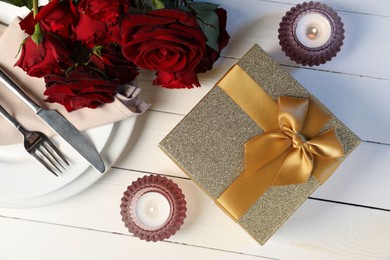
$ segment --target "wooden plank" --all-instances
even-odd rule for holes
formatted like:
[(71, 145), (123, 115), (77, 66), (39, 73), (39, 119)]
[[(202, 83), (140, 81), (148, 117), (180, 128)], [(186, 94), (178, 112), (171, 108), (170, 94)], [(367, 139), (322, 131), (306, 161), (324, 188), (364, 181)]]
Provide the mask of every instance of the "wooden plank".
[(191, 260), (208, 259), (227, 259), (231, 260), (239, 258), (242, 259), (264, 259), (266, 258), (245, 255), (227, 251), (211, 250), (205, 248), (189, 246), (183, 244), (166, 242), (150, 243), (142, 241), (130, 235), (125, 235), (81, 229), (72, 227), (60, 226), (14, 219), (0, 218), (0, 226), (2, 233), (0, 259), (54, 259), (58, 260), (81, 259), (85, 260), (130, 259), (173, 259), (182, 260), (183, 258)]
[[(184, 225), (175, 235), (167, 240), (171, 242), (199, 247), (239, 253), (253, 256), (288, 259), (383, 259), (390, 254), (388, 243), (390, 239), (390, 212), (312, 200), (308, 200), (282, 227), (269, 241), (265, 246), (260, 246), (243, 230), (229, 218), (194, 184), (188, 180), (170, 177), (179, 185), (186, 197), (188, 210)], [(123, 170), (113, 170), (110, 174), (104, 177), (93, 187), (73, 198), (48, 206), (29, 209), (0, 209), (0, 215), (56, 224), (57, 225), (21, 221), (12, 226), (7, 219), (0, 219), (3, 237), (8, 237), (9, 249), (25, 244), (30, 253), (36, 253), (32, 247), (40, 248), (46, 243), (55, 247), (48, 252), (59, 252), (66, 250), (76, 255), (80, 253), (91, 254), (92, 246), (103, 247), (93, 253), (94, 256), (105, 255), (112, 252), (114, 256), (129, 252), (128, 248), (142, 248), (138, 255), (150, 256), (144, 250), (157, 250), (154, 252), (164, 256), (172, 250), (178, 250), (177, 255), (182, 257), (186, 252), (197, 256), (201, 255), (192, 247), (184, 249), (169, 247), (173, 243), (155, 244), (127, 238), (128, 233), (121, 220), (119, 209), (120, 199), (127, 185), (144, 174)], [(60, 225), (82, 228), (73, 234), (74, 230), (55, 226)], [(224, 252), (218, 251), (215, 256), (225, 257)], [(127, 236), (114, 237), (109, 233), (122, 234)], [(16, 243), (17, 239), (26, 239)], [(89, 233), (82, 229), (90, 229)], [(62, 249), (59, 244), (64, 244)]]

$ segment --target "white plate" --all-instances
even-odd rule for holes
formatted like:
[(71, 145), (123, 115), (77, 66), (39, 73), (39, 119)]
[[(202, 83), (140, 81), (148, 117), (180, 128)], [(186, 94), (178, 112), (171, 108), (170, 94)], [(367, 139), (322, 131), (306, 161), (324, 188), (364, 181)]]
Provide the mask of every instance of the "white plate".
[[(38, 191), (36, 196), (25, 197), (18, 199), (4, 199), (0, 197), (0, 207), (8, 207), (12, 208), (27, 207), (31, 207), (44, 205), (59, 201), (77, 194), (89, 187), (104, 175), (88, 165), (85, 170), (80, 172), (74, 171), (65, 174), (63, 177), (57, 178), (49, 172), (35, 163), (28, 160), (22, 160), (18, 163), (28, 164), (32, 163), (36, 164), (30, 170), (37, 173), (38, 169), (47, 172), (40, 172), (42, 179), (46, 177), (52, 181), (46, 181), (46, 186), (41, 185), (44, 190), (51, 190), (54, 186), (58, 188), (46, 193)], [(88, 130), (86, 133), (91, 138), (94, 143), (98, 143), (100, 153), (107, 169), (109, 169), (118, 158), (126, 146), (131, 135), (136, 119), (136, 115), (125, 120), (112, 124)], [(26, 194), (26, 191), (22, 191), (19, 187), (20, 183), (9, 182), (5, 184), (1, 182), (0, 187), (8, 185), (20, 191), (21, 193)], [(74, 163), (80, 164), (76, 167), (84, 167), (87, 163), (83, 159), (76, 155), (78, 157)], [(29, 186), (39, 185), (37, 180), (33, 180), (28, 186), (28, 183), (23, 184), (29, 190)], [(14, 171), (20, 173), (19, 166), (15, 164)], [(58, 140), (61, 146), (66, 145), (63, 140)], [(106, 130), (108, 130), (109, 134), (104, 133)], [(2, 168), (2, 164), (0, 161), (0, 168)], [(74, 181), (67, 181), (68, 178)], [(99, 140), (102, 136), (104, 140)], [(66, 152), (71, 152), (72, 148)], [(27, 170), (26, 174), (30, 173)], [(32, 191), (27, 192), (31, 194)]]
[[(57, 136), (53, 141), (67, 159), (70, 165), (64, 174), (59, 177), (55, 176), (36, 160), (26, 152), (22, 143), (4, 146), (0, 146), (0, 200), (17, 200), (40, 196), (54, 191), (64, 186), (78, 178), (90, 165), (68, 144)], [(92, 140), (95, 146), (100, 153), (108, 140), (114, 124), (109, 124), (104, 126), (92, 129), (86, 132), (90, 140)]]
[[(24, 149), (22, 144), (4, 146), (0, 146), (0, 207), (29, 207), (42, 205), (55, 202), (74, 195), (86, 189), (103, 176), (103, 175), (90, 166), (76, 151), (60, 138), (56, 137), (53, 141), (65, 155), (69, 161), (71, 166), (67, 170), (65, 174), (58, 178), (53, 175), (28, 154)], [(91, 140), (101, 155), (106, 167), (106, 171), (111, 168), (114, 162), (120, 155), (127, 143), (135, 123), (136, 116), (114, 124), (109, 124), (86, 131), (85, 133)], [(29, 13), (28, 8), (19, 8), (0, 1), (0, 22), (8, 24), (17, 16), (22, 17)]]

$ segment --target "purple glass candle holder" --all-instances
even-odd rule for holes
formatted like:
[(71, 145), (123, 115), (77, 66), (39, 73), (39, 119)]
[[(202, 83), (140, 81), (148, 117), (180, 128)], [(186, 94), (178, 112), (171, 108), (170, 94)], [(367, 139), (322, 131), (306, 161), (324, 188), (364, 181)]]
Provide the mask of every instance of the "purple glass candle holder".
[(183, 194), (178, 185), (168, 178), (157, 175), (150, 175), (139, 178), (130, 185), (124, 193), (120, 207), (121, 211), (122, 219), (129, 231), (142, 240), (157, 242), (166, 239), (175, 234), (180, 228), (183, 223), (186, 216), (186, 202)]
[(323, 64), (335, 57), (340, 50), (344, 39), (344, 30), (342, 20), (333, 9), (324, 4), (317, 2), (305, 2), (290, 9), (282, 19), (279, 29), (279, 42), (284, 52), (292, 60), (299, 64), (311, 66)]

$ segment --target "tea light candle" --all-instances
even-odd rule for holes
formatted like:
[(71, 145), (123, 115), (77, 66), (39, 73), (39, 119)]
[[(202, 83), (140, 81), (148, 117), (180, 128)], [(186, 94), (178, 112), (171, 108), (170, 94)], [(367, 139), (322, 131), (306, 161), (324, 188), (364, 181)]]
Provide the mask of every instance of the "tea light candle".
[(279, 42), (286, 55), (293, 61), (299, 64), (311, 66), (323, 64), (335, 57), (340, 50), (344, 39), (344, 30), (342, 20), (333, 9), (326, 5), (319, 2), (315, 2), (311, 1), (296, 5), (290, 9), (282, 19), (279, 25)]
[(161, 241), (175, 234), (180, 228), (186, 216), (186, 203), (184, 195), (178, 185), (171, 180), (165, 177), (157, 175), (147, 175), (134, 181), (126, 190), (122, 198), (121, 209), (122, 220), (129, 231), (142, 240), (151, 241)]
[(309, 13), (303, 16), (298, 20), (297, 25), (295, 32), (298, 41), (303, 45), (309, 48), (317, 48), (322, 46), (326, 44), (329, 40), (331, 36), (332, 28), (331, 24), (328, 18), (321, 13), (313, 12), (314, 13)]
[(161, 226), (169, 219), (170, 213), (170, 206), (169, 202), (165, 196), (158, 192), (149, 192), (140, 196), (135, 203), (135, 214), (138, 221), (147, 227), (152, 228), (157, 228)]

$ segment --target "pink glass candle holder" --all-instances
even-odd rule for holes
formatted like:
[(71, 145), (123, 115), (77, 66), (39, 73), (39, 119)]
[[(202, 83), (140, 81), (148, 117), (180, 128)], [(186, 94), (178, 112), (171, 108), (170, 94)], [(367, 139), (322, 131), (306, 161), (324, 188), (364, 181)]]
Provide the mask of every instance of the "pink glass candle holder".
[(139, 178), (130, 185), (124, 193), (120, 207), (121, 211), (122, 219), (129, 231), (142, 240), (157, 242), (166, 239), (175, 234), (180, 228), (183, 223), (186, 216), (186, 202), (183, 194), (178, 185), (168, 178), (157, 175), (150, 175)]
[(342, 20), (333, 9), (324, 4), (317, 2), (305, 2), (292, 8), (286, 14), (282, 19), (279, 29), (279, 42), (283, 50), (289, 58), (299, 64), (311, 66), (323, 64), (335, 57), (340, 50), (344, 39), (344, 30)]

